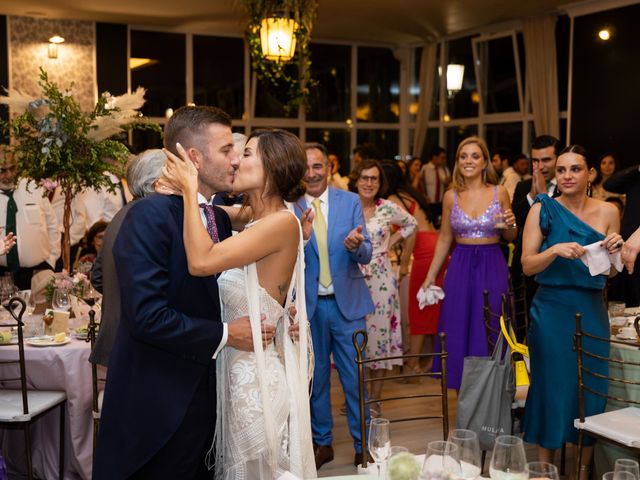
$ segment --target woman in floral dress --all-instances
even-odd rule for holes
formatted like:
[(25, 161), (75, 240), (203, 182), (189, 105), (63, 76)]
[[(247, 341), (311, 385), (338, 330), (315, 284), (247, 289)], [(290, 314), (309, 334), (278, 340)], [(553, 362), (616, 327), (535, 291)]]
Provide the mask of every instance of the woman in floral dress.
[[(398, 288), (398, 282), (389, 257), (389, 249), (391, 245), (412, 235), (416, 229), (417, 223), (414, 217), (392, 202), (380, 198), (386, 187), (386, 181), (380, 164), (375, 160), (367, 160), (360, 163), (351, 174), (350, 187), (355, 188), (360, 198), (368, 232), (373, 246), (372, 258), (369, 264), (360, 266), (365, 278), (375, 306), (375, 311), (366, 317), (368, 340), (366, 354), (368, 358), (403, 355), (403, 351)], [(396, 365), (402, 365), (402, 359), (395, 360), (382, 360), (368, 364), (372, 378), (381, 378)], [(383, 384), (382, 380), (371, 383), (369, 398), (374, 399), (380, 398)], [(380, 413), (379, 404), (372, 404), (371, 409), (372, 416)], [(408, 256), (412, 252), (403, 252)]]

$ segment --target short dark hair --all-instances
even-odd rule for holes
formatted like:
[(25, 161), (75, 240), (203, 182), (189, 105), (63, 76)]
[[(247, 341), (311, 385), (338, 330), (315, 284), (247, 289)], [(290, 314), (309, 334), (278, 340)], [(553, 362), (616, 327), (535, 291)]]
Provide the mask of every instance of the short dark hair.
[(263, 163), (268, 189), (267, 194), (279, 194), (285, 201), (294, 202), (305, 193), (305, 186), (303, 180), (307, 167), (305, 151), (301, 142), (298, 137), (287, 131), (279, 129), (259, 129), (253, 131), (247, 141), (256, 137), (258, 141), (257, 150)]
[(366, 142), (357, 145), (353, 150), (353, 154), (358, 153), (362, 159), (374, 159), (381, 160), (383, 155), (376, 145), (370, 142)]
[(356, 184), (360, 177), (364, 169), (377, 168), (380, 176), (379, 183), (379, 189), (375, 196), (375, 200), (382, 197), (387, 194), (388, 186), (385, 173), (379, 161), (375, 159), (365, 159), (357, 164), (349, 175), (349, 181), (348, 185), (350, 190), (357, 193)]
[(164, 132), (164, 147), (177, 155), (176, 143), (180, 143), (185, 148), (196, 147), (203, 150), (200, 137), (206, 127), (211, 124), (220, 124), (231, 128), (231, 117), (220, 108), (209, 106), (183, 106), (176, 110), (167, 123)]
[(531, 147), (533, 149), (537, 149), (537, 150), (554, 146), (554, 152), (557, 156), (562, 148), (560, 141), (555, 137), (551, 135), (540, 135), (533, 140)]
[(491, 157), (497, 155), (499, 156), (501, 160), (510, 160), (511, 156), (509, 151), (507, 149), (503, 148), (497, 148), (492, 152)]
[(446, 154), (446, 150), (442, 147), (438, 145), (437, 145), (433, 147), (432, 148), (430, 152), (430, 158), (432, 158), (441, 154)]
[(528, 160), (528, 156), (526, 154), (522, 153), (521, 153), (519, 154), (518, 154), (509, 159), (509, 165), (512, 166), (518, 161), (522, 159)]

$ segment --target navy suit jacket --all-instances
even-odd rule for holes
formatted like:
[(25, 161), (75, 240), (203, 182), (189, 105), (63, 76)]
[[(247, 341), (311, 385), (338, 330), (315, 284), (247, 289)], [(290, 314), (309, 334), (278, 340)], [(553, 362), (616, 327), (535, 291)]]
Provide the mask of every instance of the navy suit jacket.
[[(196, 390), (210, 373), (213, 355), (221, 340), (223, 332), (217, 283), (215, 276), (201, 278), (189, 275), (183, 241), (183, 205), (181, 197), (153, 195), (136, 202), (126, 215), (113, 249), (121, 295), (121, 320), (110, 359), (93, 478), (116, 479), (128, 477), (142, 467), (166, 443), (182, 422)], [(222, 239), (230, 235), (230, 221), (224, 212), (217, 210), (218, 229)], [(203, 412), (202, 418), (206, 420), (208, 412)]]
[[(353, 193), (329, 187), (329, 218), (327, 223), (328, 233), (328, 248), (330, 267), (337, 305), (343, 316), (349, 320), (355, 320), (363, 318), (375, 308), (363, 275), (357, 264), (367, 264), (371, 261), (372, 249), (371, 241), (368, 236), (359, 198)], [(313, 233), (305, 248), (305, 286), (307, 314), (309, 318), (313, 317), (317, 303), (320, 267), (315, 233)], [(358, 225), (362, 225), (365, 239), (356, 251), (350, 253), (345, 247), (343, 242), (346, 236)], [(299, 201), (303, 213), (308, 208), (304, 196)]]

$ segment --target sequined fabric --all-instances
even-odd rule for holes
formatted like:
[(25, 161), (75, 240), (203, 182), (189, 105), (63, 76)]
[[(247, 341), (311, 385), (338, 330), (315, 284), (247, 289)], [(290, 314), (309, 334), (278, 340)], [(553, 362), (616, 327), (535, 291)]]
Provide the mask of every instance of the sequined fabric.
[(456, 237), (467, 238), (488, 238), (500, 236), (501, 231), (495, 228), (496, 219), (495, 216), (502, 213), (497, 197), (497, 187), (494, 187), (494, 193), (492, 201), (482, 215), (476, 218), (472, 218), (465, 213), (459, 206), (457, 196), (457, 192), (454, 191), (454, 202), (451, 213), (450, 221), (451, 227)]

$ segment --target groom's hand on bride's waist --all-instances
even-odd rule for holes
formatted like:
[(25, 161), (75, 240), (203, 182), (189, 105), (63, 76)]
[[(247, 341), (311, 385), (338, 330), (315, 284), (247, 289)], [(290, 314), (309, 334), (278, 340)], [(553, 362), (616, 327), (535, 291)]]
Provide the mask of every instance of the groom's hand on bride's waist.
[[(228, 324), (228, 336), (226, 345), (233, 347), (239, 350), (249, 351), (253, 351), (253, 341), (249, 317), (245, 316), (236, 319)], [(275, 332), (275, 326), (265, 325), (262, 321), (262, 333), (263, 347), (272, 342)], [(261, 321), (266, 319), (265, 315), (261, 315)]]

